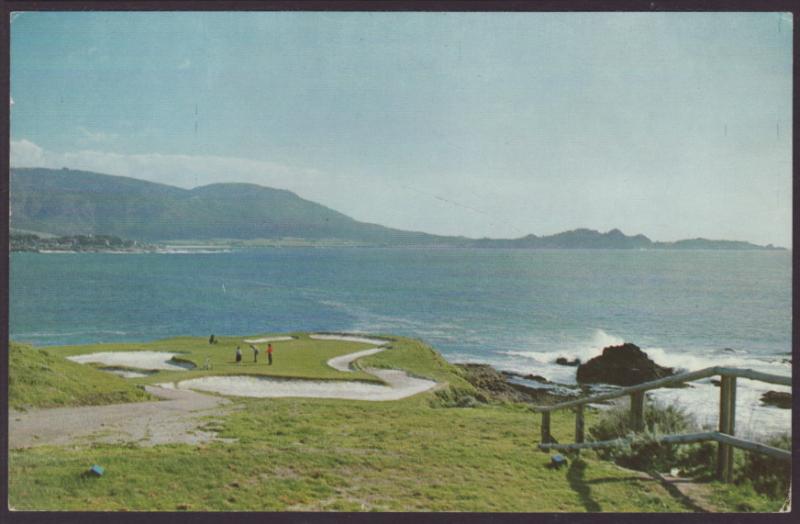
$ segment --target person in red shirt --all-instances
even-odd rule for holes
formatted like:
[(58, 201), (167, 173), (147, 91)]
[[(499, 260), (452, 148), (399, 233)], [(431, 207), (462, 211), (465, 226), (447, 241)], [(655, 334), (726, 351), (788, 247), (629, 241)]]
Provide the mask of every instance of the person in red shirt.
[(273, 351), (271, 343), (267, 345), (269, 346), (268, 347), (267, 351), (268, 363), (270, 365), (272, 365), (273, 361), (272, 354)]

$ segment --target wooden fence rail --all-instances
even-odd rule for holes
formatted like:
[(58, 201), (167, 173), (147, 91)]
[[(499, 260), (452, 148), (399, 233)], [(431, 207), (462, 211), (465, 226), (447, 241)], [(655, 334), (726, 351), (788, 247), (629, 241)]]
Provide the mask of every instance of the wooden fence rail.
[[(735, 437), (736, 382), (738, 377), (775, 384), (791, 386), (791, 377), (769, 374), (753, 370), (715, 366), (691, 372), (683, 373), (660, 379), (585, 398), (565, 402), (549, 406), (537, 406), (532, 409), (542, 414), (540, 449), (574, 450), (607, 447), (631, 441), (628, 439), (618, 439), (585, 443), (584, 408), (586, 404), (622, 397), (630, 395), (630, 416), (631, 428), (636, 432), (644, 430), (644, 412), (646, 391), (718, 375), (721, 377), (720, 394), (719, 431), (681, 435), (665, 435), (656, 439), (662, 443), (688, 443), (712, 440), (718, 442), (717, 476), (723, 481), (730, 482), (733, 476), (733, 447), (739, 448), (768, 455), (783, 460), (791, 460), (791, 452)], [(550, 431), (550, 412), (575, 407), (575, 444), (554, 444)]]

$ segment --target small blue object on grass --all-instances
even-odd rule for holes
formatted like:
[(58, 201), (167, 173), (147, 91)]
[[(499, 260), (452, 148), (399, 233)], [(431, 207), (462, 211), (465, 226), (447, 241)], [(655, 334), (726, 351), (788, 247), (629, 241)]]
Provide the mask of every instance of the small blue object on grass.
[(551, 467), (556, 468), (556, 469), (561, 467), (562, 466), (567, 464), (567, 459), (563, 456), (559, 454), (554, 454), (556, 455), (551, 456)]
[(103, 475), (104, 473), (104, 468), (98, 465), (93, 465), (89, 470), (89, 474), (99, 477)]

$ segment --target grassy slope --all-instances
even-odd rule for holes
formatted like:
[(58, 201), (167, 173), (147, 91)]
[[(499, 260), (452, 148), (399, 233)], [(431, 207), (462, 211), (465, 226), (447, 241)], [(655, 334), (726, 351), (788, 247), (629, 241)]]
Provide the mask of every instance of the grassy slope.
[[(536, 450), (533, 436), (537, 430), (535, 419), (527, 410), (512, 406), (486, 406), (479, 408), (432, 408), (427, 395), (396, 402), (374, 403), (347, 401), (292, 399), (245, 401), (245, 408), (222, 421), (222, 436), (240, 439), (235, 445), (218, 443), (198, 448), (180, 445), (151, 448), (100, 446), (81, 449), (47, 448), (10, 453), (10, 504), (17, 509), (288, 510), (573, 511), (681, 511), (685, 508), (658, 485), (605, 462), (591, 459), (557, 471), (547, 468), (548, 455)], [(82, 478), (79, 473), (94, 462), (108, 468), (102, 479)], [(572, 423), (566, 415), (554, 417), (554, 429), (565, 438)]]
[(93, 405), (140, 401), (153, 399), (147, 393), (133, 384), (117, 376), (68, 361), (46, 350), (38, 350), (28, 346), (11, 342), (9, 348), (9, 406), (13, 409), (23, 409), (31, 407), (47, 407)]
[[(656, 482), (585, 453), (582, 460), (571, 460), (568, 467), (557, 470), (548, 469), (549, 454), (538, 451), (539, 417), (520, 404), (494, 404), (471, 408), (442, 408), (431, 392), (400, 401), (383, 402), (301, 399), (239, 399), (242, 408), (208, 425), (225, 437), (238, 440), (234, 443), (215, 443), (199, 446), (175, 445), (146, 448), (124, 445), (98, 445), (86, 447), (49, 447), (9, 452), (9, 502), (15, 509), (87, 510), (171, 510), (486, 511), (565, 512), (600, 511), (687, 511), (687, 507)], [(421, 342), (397, 338), (389, 351), (359, 361), (360, 365), (399, 367), (416, 374), (447, 382), (457, 389), (470, 390), (457, 369)], [(552, 416), (552, 434), (562, 442), (570, 441), (575, 422), (571, 413), (559, 411)], [(146, 345), (147, 349), (184, 346), (192, 356), (219, 348), (198, 343), (197, 339), (175, 339)], [(80, 474), (94, 462), (108, 468), (103, 478), (86, 478)], [(720, 507), (734, 509), (739, 494), (720, 492)], [(779, 504), (761, 500), (750, 505), (757, 510), (776, 510)], [(288, 358), (289, 350), (276, 344), (276, 363)], [(308, 358), (304, 375), (314, 374), (318, 361)], [(95, 347), (65, 348), (64, 352), (84, 352)], [(220, 343), (229, 355), (234, 338)], [(588, 425), (596, 414), (587, 412)]]

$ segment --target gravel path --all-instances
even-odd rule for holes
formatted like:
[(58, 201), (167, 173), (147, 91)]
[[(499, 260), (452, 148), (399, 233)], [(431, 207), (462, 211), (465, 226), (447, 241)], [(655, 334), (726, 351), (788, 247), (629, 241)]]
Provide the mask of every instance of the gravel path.
[(223, 415), (229, 410), (224, 406), (231, 403), (228, 399), (187, 391), (146, 386), (148, 392), (165, 400), (110, 405), (39, 409), (25, 412), (9, 411), (9, 449), (16, 449), (44, 445), (61, 445), (79, 442), (134, 442), (146, 446), (169, 443), (186, 443), (193, 444), (215, 439), (215, 433), (198, 430), (206, 423), (201, 417)]

